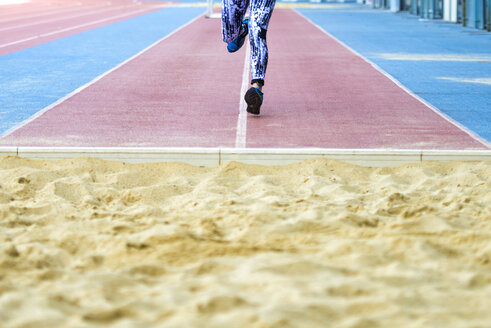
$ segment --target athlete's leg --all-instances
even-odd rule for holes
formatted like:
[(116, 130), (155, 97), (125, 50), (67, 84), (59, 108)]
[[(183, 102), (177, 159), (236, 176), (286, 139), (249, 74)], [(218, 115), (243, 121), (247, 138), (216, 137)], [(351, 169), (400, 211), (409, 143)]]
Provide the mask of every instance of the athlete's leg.
[(250, 0), (250, 21), (249, 25), (250, 31), (249, 35), (251, 47), (251, 68), (252, 84), (261, 88), (264, 83), (265, 76), (268, 60), (268, 50), (266, 40), (266, 35), (269, 23), (275, 4), (275, 0)]
[(249, 0), (222, 0), (222, 34), (224, 42), (228, 43), (232, 41), (237, 38), (240, 32), (242, 23), (249, 4)]

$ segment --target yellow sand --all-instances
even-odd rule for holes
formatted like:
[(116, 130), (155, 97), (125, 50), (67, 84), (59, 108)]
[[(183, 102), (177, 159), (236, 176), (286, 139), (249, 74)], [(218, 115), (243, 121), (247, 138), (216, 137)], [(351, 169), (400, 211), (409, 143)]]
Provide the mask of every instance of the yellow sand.
[(31, 161), (14, 157), (0, 158), (0, 327), (369, 327), (491, 327), (491, 162), (469, 163), (431, 163), (395, 168), (364, 168), (329, 160), (313, 160), (276, 168), (233, 163), (209, 169), (174, 163), (134, 165), (90, 159), (63, 160), (59, 162)]

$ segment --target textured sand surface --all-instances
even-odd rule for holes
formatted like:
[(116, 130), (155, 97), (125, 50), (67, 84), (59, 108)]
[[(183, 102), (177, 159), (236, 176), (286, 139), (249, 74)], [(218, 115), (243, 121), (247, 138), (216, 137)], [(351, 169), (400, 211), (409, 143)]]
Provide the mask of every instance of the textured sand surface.
[(288, 166), (268, 167), (232, 163), (214, 168), (200, 168), (182, 164), (168, 163), (134, 165), (90, 159), (78, 159), (53, 162), (0, 157), (0, 327), (452, 327), (491, 327), (491, 162), (469, 163), (430, 163), (394, 168), (364, 168), (328, 160), (312, 160)]

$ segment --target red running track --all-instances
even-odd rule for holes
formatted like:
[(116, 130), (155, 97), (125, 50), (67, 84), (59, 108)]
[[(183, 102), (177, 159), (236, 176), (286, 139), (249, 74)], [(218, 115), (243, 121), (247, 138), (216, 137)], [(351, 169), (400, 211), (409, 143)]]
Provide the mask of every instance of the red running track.
[(220, 28), (220, 21), (200, 18), (190, 25), (179, 31), (128, 63), (12, 134), (2, 141), (18, 145), (55, 146), (119, 146), (148, 147), (152, 146), (185, 147), (234, 146), (244, 55), (240, 54), (228, 56), (217, 32)]
[(259, 118), (249, 118), (247, 130), (249, 147), (313, 147), (357, 149), (369, 148), (420, 149), (452, 149), (487, 148), (464, 132), (434, 112), (425, 105), (405, 92), (393, 82), (366, 62), (292, 10), (282, 10), (276, 12), (270, 24), (268, 35), (268, 42), (271, 55), (267, 80), (266, 103), (263, 115)]
[(2, 13), (0, 17), (0, 56), (10, 53), (74, 34), (154, 11), (172, 3), (153, 2), (111, 1), (76, 1), (56, 2), (38, 1), (20, 6), (24, 9), (20, 11), (12, 6), (6, 10), (2, 7)]
[[(142, 147), (235, 147), (237, 125), (245, 51), (228, 55), (220, 38), (220, 20), (200, 18), (139, 56), (0, 140), (1, 145), (29, 146)], [(407, 93), (361, 58), (347, 49), (292, 10), (276, 9), (269, 30), (270, 61), (265, 90), (265, 100), (260, 117), (247, 116), (246, 147), (301, 148), (308, 147), (374, 149), (486, 149), (488, 148)]]

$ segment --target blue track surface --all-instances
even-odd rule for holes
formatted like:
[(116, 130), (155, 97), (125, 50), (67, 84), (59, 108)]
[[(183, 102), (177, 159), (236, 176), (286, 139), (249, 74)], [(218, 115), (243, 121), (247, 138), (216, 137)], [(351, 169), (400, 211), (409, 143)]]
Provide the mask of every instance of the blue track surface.
[[(352, 4), (351, 8), (329, 9), (298, 9), (300, 13), (390, 74), (415, 93), (486, 140), (491, 142), (491, 68), (491, 33), (463, 27), (455, 24), (431, 21), (420, 21), (417, 17), (404, 13), (395, 14)], [(428, 55), (438, 58), (447, 55), (447, 60), (428, 60)], [(397, 58), (393, 54), (403, 54), (404, 58)], [(481, 83), (476, 83), (474, 79), (480, 79)], [(482, 57), (488, 58), (482, 61)]]
[(67, 37), (0, 57), (0, 135), (42, 109), (68, 94), (124, 61), (204, 12), (204, 8), (168, 8), (78, 34)]

